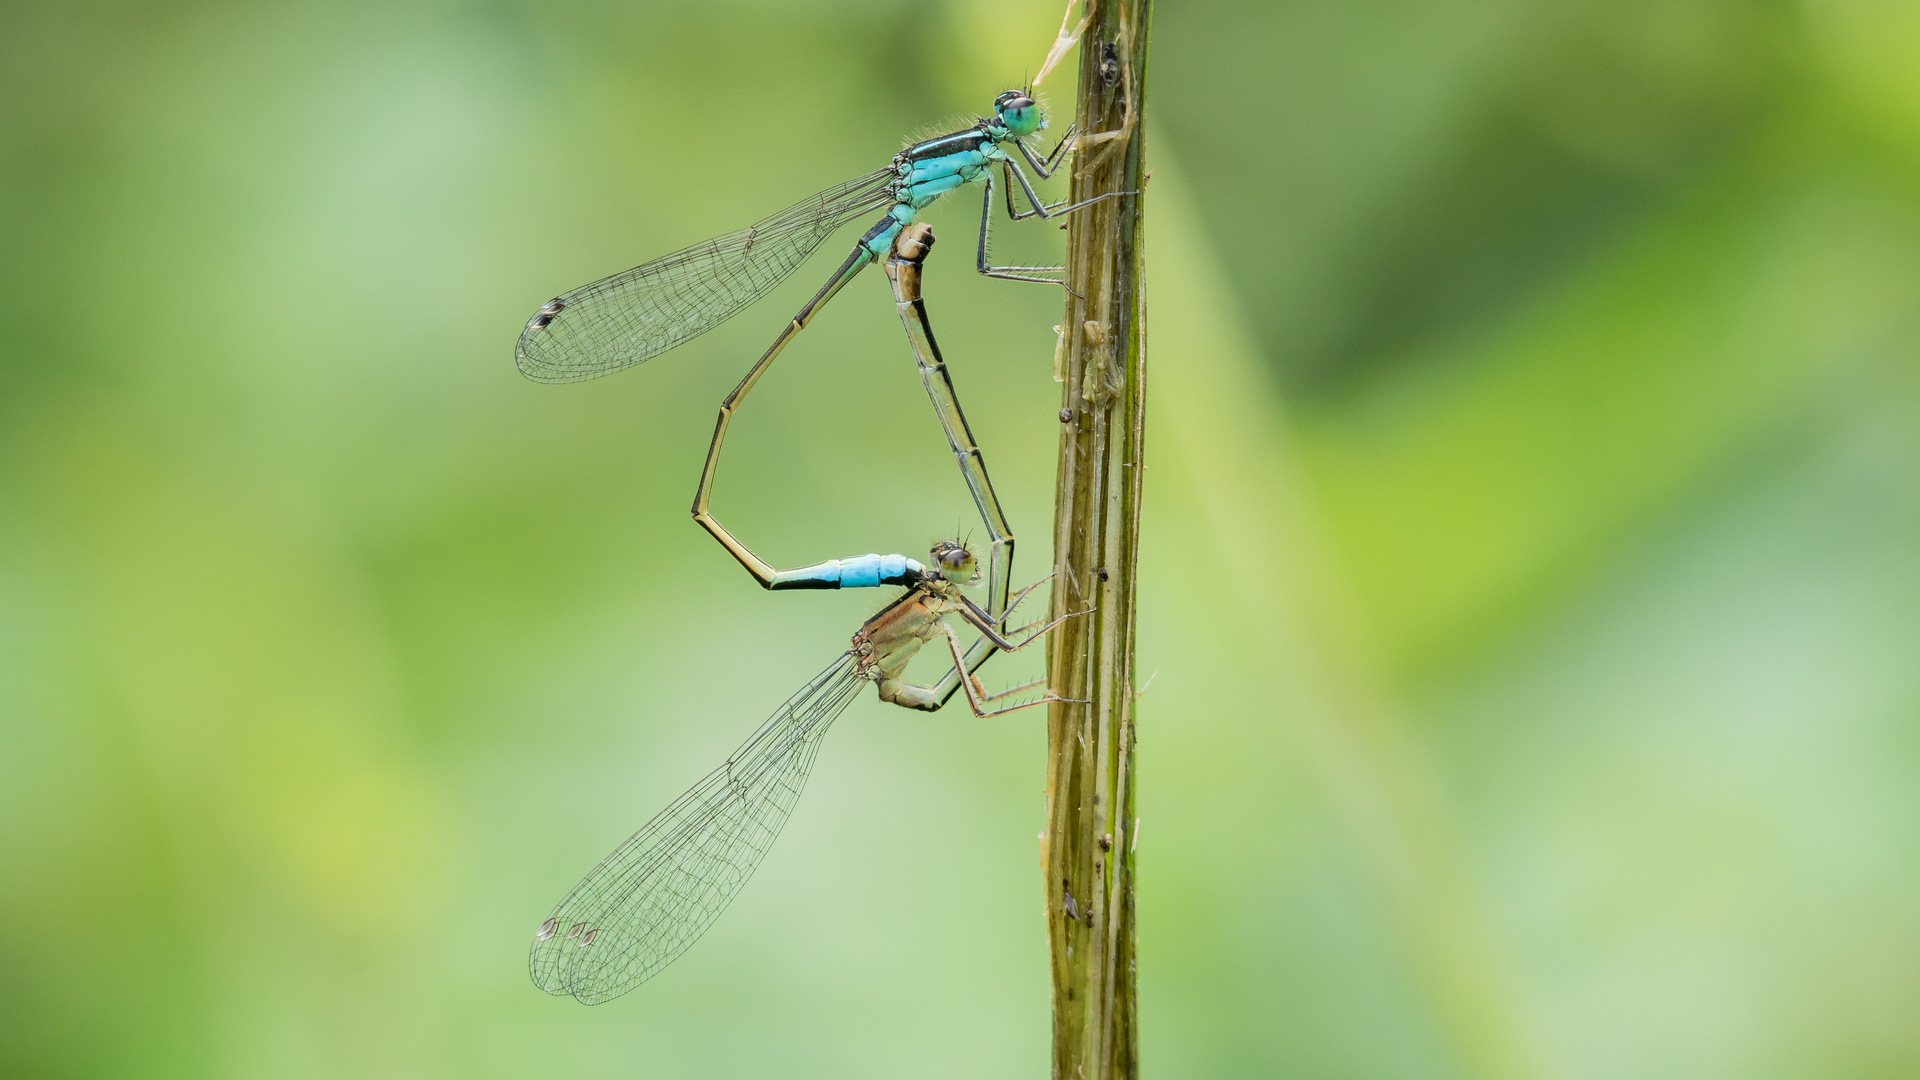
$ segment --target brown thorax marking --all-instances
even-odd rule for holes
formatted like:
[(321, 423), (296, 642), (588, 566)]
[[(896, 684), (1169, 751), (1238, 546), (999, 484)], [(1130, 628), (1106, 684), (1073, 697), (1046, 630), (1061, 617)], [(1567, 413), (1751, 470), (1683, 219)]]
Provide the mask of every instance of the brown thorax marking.
[(912, 658), (922, 646), (944, 634), (944, 617), (960, 608), (959, 585), (935, 575), (930, 575), (897, 600), (867, 620), (853, 636), (851, 648), (857, 675), (875, 681), (898, 679)]

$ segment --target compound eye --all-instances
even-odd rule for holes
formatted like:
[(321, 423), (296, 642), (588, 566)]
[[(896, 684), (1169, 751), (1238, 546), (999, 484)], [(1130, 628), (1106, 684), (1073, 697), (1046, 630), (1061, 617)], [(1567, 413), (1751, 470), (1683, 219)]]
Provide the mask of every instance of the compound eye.
[(1039, 107), (1032, 99), (1019, 92), (1009, 92), (1012, 96), (1002, 95), (1002, 99), (996, 106), (1000, 119), (1010, 132), (1021, 137), (1032, 134), (1039, 129), (1041, 119)]
[(942, 541), (930, 551), (931, 559), (941, 575), (953, 581), (961, 581), (973, 575), (977, 567), (975, 556), (964, 545), (950, 541)]

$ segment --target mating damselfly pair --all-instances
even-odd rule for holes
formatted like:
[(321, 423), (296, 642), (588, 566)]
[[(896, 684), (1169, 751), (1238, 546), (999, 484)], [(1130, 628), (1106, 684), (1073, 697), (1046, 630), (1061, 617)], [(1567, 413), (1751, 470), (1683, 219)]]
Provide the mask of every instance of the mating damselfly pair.
[[(982, 717), (1056, 699), (1048, 697), (992, 710), (989, 701), (1039, 684), (988, 695), (973, 674), (995, 651), (1020, 649), (1059, 622), (1007, 632), (1003, 625), (1026, 592), (1009, 599), (1013, 540), (935, 341), (920, 290), (920, 271), (933, 237), (915, 215), (944, 195), (975, 181), (984, 185), (976, 269), (989, 277), (1060, 284), (1063, 267), (993, 266), (988, 255), (995, 165), (1001, 174), (1010, 219), (1052, 218), (1104, 199), (1048, 205), (1038, 196), (1020, 161), (1043, 179), (1051, 176), (1072, 146), (1072, 129), (1043, 157), (1025, 141), (1047, 127), (1042, 108), (1026, 91), (1009, 90), (971, 127), (909, 145), (885, 168), (815, 194), (743, 230), (714, 238), (556, 297), (530, 319), (515, 351), (520, 370), (534, 381), (561, 382), (598, 377), (648, 360), (718, 326), (781, 283), (836, 230), (878, 213), (842, 263), (789, 322), (722, 404), (692, 507), (693, 516), (768, 590), (901, 586), (907, 591), (862, 625), (847, 651), (771, 716), (726, 762), (661, 812), (589, 873), (541, 922), (530, 955), (530, 975), (543, 990), (597, 1004), (633, 988), (679, 956), (732, 900), (776, 837), (799, 796), (825, 731), (868, 681), (883, 700), (909, 708), (938, 710), (959, 690)], [(777, 570), (754, 554), (711, 514), (710, 498), (726, 431), (742, 401), (790, 341), (861, 269), (883, 259), (917, 367), (990, 537), (984, 607), (960, 591), (981, 578), (976, 555), (957, 540), (935, 544), (926, 563), (897, 554), (828, 560), (795, 569)], [(943, 640), (954, 666), (932, 686), (907, 683), (903, 670), (921, 647)], [(955, 615), (979, 636), (965, 649), (946, 617)], [(1015, 208), (1014, 187), (1026, 197), (1027, 211)]]

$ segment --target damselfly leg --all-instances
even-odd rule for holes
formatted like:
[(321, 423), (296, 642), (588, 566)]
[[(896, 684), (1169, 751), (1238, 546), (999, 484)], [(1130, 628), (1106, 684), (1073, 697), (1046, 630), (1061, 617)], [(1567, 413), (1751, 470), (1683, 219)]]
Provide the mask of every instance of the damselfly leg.
[[(888, 168), (811, 196), (745, 230), (721, 236), (557, 297), (540, 307), (521, 334), (515, 358), (530, 379), (553, 382), (590, 378), (642, 362), (709, 330), (770, 291), (835, 231), (861, 217), (884, 210), (837, 269), (793, 318), (723, 402), (694, 502), (693, 515), (767, 589), (903, 585), (906, 592), (862, 625), (849, 650), (784, 705), (732, 757), (602, 861), (539, 925), (530, 955), (530, 973), (540, 988), (593, 1004), (628, 991), (683, 953), (738, 893), (792, 812), (825, 732), (866, 682), (875, 683), (883, 700), (921, 710), (937, 710), (961, 689), (975, 713), (992, 716), (1056, 698), (991, 710), (985, 704), (1036, 684), (988, 695), (972, 674), (993, 652), (1022, 649), (1061, 621), (1002, 631), (1026, 591), (1008, 603), (1013, 540), (931, 330), (918, 282), (931, 231), (905, 232), (919, 210), (965, 183), (985, 182), (990, 207), (992, 163), (1004, 162), (1027, 192), (1033, 210), (1014, 218), (1055, 216), (1079, 207), (1044, 206), (1009, 153), (1009, 143), (1042, 178), (1050, 176), (1074, 141), (1070, 134), (1040, 163), (1022, 140), (1046, 126), (1039, 106), (1020, 91), (1007, 91), (972, 128), (912, 144)], [(977, 605), (959, 590), (979, 577), (974, 555), (958, 542), (934, 545), (928, 565), (899, 555), (868, 555), (782, 571), (761, 560), (719, 523), (709, 507), (719, 456), (733, 413), (786, 346), (861, 269), (888, 256), (889, 276), (921, 377), (989, 533), (986, 607)], [(904, 682), (907, 663), (935, 638), (944, 638), (954, 667), (932, 687)], [(981, 636), (966, 650), (946, 620), (956, 614)], [(989, 267), (984, 221), (978, 259), (984, 271), (1035, 269)]]
[[(756, 301), (785, 279), (833, 233), (865, 216), (872, 224), (812, 298), (798, 311), (722, 403), (691, 510), (692, 515), (765, 589), (828, 588), (896, 582), (897, 575), (868, 573), (881, 566), (910, 562), (900, 555), (833, 560), (784, 571), (761, 559), (714, 517), (711, 504), (721, 447), (737, 408), (790, 342), (846, 284), (872, 261), (898, 259), (893, 244), (921, 210), (963, 185), (981, 181), (987, 188), (977, 264), (982, 274), (1019, 280), (1054, 281), (1037, 275), (1061, 271), (1050, 267), (993, 267), (987, 257), (993, 163), (1004, 163), (1028, 193), (1034, 209), (1020, 215), (1007, 200), (1013, 219), (1055, 216), (1078, 207), (1041, 204), (1012, 155), (1016, 152), (1040, 177), (1049, 177), (1078, 142), (1072, 127), (1043, 160), (1024, 142), (1048, 127), (1042, 108), (1023, 91), (1009, 89), (994, 100), (992, 110), (967, 128), (911, 144), (894, 157), (891, 166), (814, 194), (757, 223), (553, 297), (528, 320), (516, 348), (516, 361), (529, 379), (560, 382), (597, 377), (647, 360), (703, 334)], [(990, 559), (989, 608), (1003, 604), (1011, 543), (943, 366), (925, 362), (938, 355), (926, 330), (921, 369), (937, 410), (947, 408), (957, 425), (942, 417), (970, 487), (995, 539)], [(925, 314), (911, 315), (901, 307), (910, 337)], [(908, 304), (896, 286), (896, 303)], [(970, 650), (970, 663), (985, 656)]]
[(1032, 149), (1023, 138), (1016, 145), (1020, 153), (1037, 175), (1044, 179), (1051, 178), (1054, 170), (1072, 147), (1079, 127), (1077, 122), (1071, 125), (1053, 150), (1042, 160), (1038, 160), (1034, 157)]
[[(1133, 192), (1109, 192), (1075, 203), (1064, 201), (1050, 205), (1041, 201), (1023, 172), (1010, 159), (1001, 161), (1006, 182), (1002, 185), (1008, 216), (1012, 221), (1021, 221), (1036, 217), (1051, 219), (1086, 208), (1107, 199), (1137, 193)], [(995, 266), (991, 264), (989, 252), (993, 181), (990, 176), (985, 180), (976, 270), (985, 276), (1007, 280), (1029, 281), (1050, 284), (1065, 284), (1060, 278), (1034, 276), (1040, 274), (1064, 274), (1065, 266)], [(1014, 182), (1017, 178), (1019, 188), (1027, 195), (1031, 209), (1022, 213), (1016, 209), (1013, 198)]]
[[(549, 912), (536, 930), (529, 954), (529, 975), (540, 989), (596, 1005), (638, 986), (685, 952), (733, 900), (762, 860), (798, 801), (827, 730), (869, 681), (876, 685), (883, 700), (930, 711), (941, 707), (931, 690), (903, 682), (904, 668), (924, 644), (943, 636), (957, 668), (965, 662), (959, 642), (944, 620), (954, 613), (995, 638), (995, 647), (1012, 651), (1032, 642), (1038, 634), (1016, 641), (998, 635), (997, 621), (962, 596), (956, 578), (972, 567), (946, 558), (961, 546), (943, 542), (930, 552), (929, 564), (951, 571), (922, 568), (906, 593), (861, 625), (848, 650), (783, 705), (724, 762), (607, 856)], [(993, 710), (970, 678), (965, 684), (970, 705), (978, 715), (993, 716), (1040, 702)]]

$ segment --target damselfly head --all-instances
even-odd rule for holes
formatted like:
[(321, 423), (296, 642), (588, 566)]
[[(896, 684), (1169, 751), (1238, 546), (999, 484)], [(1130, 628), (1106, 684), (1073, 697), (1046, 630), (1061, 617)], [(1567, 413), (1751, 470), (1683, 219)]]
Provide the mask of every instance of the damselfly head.
[(967, 546), (959, 542), (943, 540), (934, 544), (930, 551), (931, 562), (936, 570), (947, 580), (959, 584), (972, 584), (978, 581), (979, 573), (976, 557)]
[(1005, 91), (995, 99), (994, 107), (996, 117), (1012, 136), (1019, 138), (1034, 134), (1045, 126), (1042, 108), (1026, 93), (1019, 90)]

